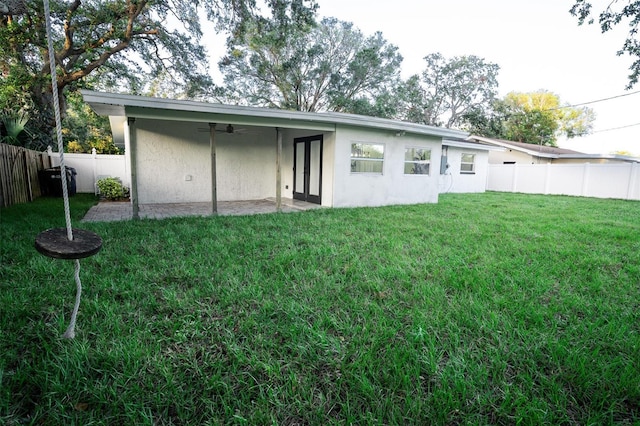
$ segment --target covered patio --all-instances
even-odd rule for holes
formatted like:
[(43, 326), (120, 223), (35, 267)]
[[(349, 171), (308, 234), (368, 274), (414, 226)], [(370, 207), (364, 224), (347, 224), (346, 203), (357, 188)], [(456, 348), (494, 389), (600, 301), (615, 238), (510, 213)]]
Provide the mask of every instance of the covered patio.
[[(212, 216), (212, 204), (208, 202), (196, 202), (194, 203), (179, 203), (143, 204), (139, 205), (138, 215), (140, 219), (160, 219), (177, 217), (200, 216)], [(277, 202), (273, 197), (261, 200), (217, 202), (217, 215), (249, 215), (271, 213), (277, 213)], [(100, 202), (89, 210), (82, 220), (84, 222), (107, 222), (129, 220), (133, 219), (133, 207), (131, 203), (125, 202)], [(313, 209), (322, 208), (319, 205), (293, 199), (283, 198), (280, 211), (284, 213), (298, 212)]]

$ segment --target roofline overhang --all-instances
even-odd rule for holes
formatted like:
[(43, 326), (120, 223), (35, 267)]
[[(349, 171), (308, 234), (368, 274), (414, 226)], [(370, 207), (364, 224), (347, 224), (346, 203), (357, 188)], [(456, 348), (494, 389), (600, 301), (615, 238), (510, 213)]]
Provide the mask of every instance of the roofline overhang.
[(640, 158), (636, 157), (627, 156), (614, 154), (560, 154), (556, 157), (559, 159), (583, 159), (606, 160), (615, 160), (627, 162), (632, 163), (640, 163)]
[(512, 145), (507, 142), (504, 142), (490, 138), (481, 137), (481, 136), (472, 135), (468, 138), (484, 143), (500, 146), (506, 149), (512, 149), (536, 157), (550, 159), (582, 159), (605, 160), (614, 160), (635, 163), (640, 163), (640, 158), (636, 157), (613, 154), (591, 154), (576, 152), (575, 153), (559, 154), (546, 153), (538, 152), (532, 149), (528, 149)]
[(250, 125), (326, 131), (335, 131), (337, 125), (343, 125), (379, 129), (438, 137), (465, 138), (470, 134), (461, 131), (394, 120), (350, 114), (330, 112), (317, 113), (210, 103), (162, 98), (158, 98), (81, 90), (82, 97), (98, 115), (197, 122), (202, 123), (219, 123), (242, 125)]
[(502, 142), (491, 138), (480, 137), (482, 136), (471, 135), (468, 139), (473, 139), (486, 144), (496, 145), (506, 149), (510, 149), (522, 152), (535, 157), (546, 158), (553, 159), (558, 158), (558, 154), (545, 153), (512, 145), (506, 142)]
[(481, 144), (473, 142), (468, 142), (448, 139), (444, 138), (442, 143), (444, 147), (445, 146), (454, 147), (487, 151), (504, 151), (505, 149), (501, 147), (486, 145)]

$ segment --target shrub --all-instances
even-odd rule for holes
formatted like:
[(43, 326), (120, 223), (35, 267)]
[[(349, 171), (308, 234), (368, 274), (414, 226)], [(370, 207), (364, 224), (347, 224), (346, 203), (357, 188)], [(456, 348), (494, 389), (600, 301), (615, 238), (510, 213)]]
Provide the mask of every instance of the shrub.
[(110, 177), (106, 178), (100, 179), (96, 182), (101, 196), (105, 197), (106, 199), (113, 200), (124, 198), (127, 193), (128, 193), (128, 189), (124, 187), (118, 179)]

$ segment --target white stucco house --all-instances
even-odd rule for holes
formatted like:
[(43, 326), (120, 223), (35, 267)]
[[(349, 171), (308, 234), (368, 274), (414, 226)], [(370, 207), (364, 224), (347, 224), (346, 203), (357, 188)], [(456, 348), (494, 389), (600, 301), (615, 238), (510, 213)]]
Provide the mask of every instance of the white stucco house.
[(217, 202), (275, 198), (278, 205), (284, 197), (332, 207), (377, 206), (399, 204), (436, 203), (440, 192), (481, 192), (485, 191), (490, 146), (465, 140), (468, 134), (454, 130), (392, 120), (338, 113), (311, 113), (96, 92), (82, 91), (84, 99), (96, 113), (110, 117), (115, 142), (124, 144), (134, 212), (140, 204), (198, 202), (211, 202), (215, 213)]

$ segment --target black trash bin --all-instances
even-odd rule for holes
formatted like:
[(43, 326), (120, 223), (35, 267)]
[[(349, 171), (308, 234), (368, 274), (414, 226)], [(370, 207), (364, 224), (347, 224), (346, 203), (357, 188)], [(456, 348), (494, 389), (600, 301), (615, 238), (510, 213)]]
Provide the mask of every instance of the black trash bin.
[[(58, 197), (63, 196), (61, 176), (61, 167), (50, 168), (39, 171), (39, 177), (42, 195)], [(77, 173), (74, 167), (66, 167), (67, 183), (67, 188), (69, 196), (75, 195), (77, 190), (76, 181), (76, 177)]]

